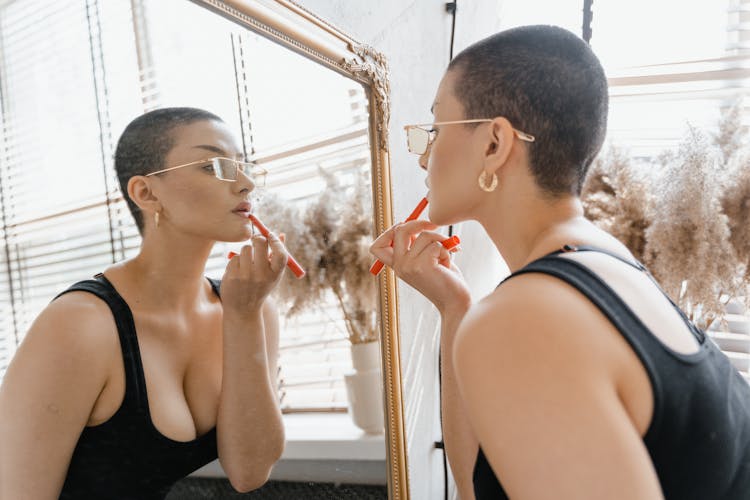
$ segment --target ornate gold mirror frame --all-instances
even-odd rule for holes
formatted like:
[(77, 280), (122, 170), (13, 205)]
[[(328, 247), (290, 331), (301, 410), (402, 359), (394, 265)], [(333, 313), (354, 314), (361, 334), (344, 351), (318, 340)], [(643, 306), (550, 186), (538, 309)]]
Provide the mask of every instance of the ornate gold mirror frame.
[[(267, 38), (362, 84), (366, 89), (369, 105), (369, 122), (375, 231), (379, 234), (393, 223), (392, 202), (388, 144), (389, 100), (388, 73), (384, 56), (370, 47), (357, 42), (347, 35), (290, 0), (191, 0)], [(389, 498), (393, 500), (406, 500), (409, 494), (399, 347), (400, 343), (397, 318), (397, 291), (395, 278), (391, 271), (381, 273), (379, 291), (382, 365), (384, 396), (388, 485)]]

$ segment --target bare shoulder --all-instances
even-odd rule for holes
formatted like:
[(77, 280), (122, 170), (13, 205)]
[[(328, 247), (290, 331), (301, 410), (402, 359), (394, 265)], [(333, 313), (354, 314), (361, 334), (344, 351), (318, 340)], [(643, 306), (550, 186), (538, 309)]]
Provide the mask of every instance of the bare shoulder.
[(571, 286), (558, 279), (543, 274), (526, 274), (512, 278), (470, 310), (459, 327), (453, 353), (457, 381), (471, 425), (494, 472), (500, 477), (510, 497), (546, 498), (554, 490), (558, 498), (659, 498), (659, 485), (643, 443), (618, 393), (617, 380), (628, 347), (608, 321), (590, 301)]
[[(48, 304), (33, 322), (20, 345), (9, 370), (11, 372), (14, 364), (22, 363), (29, 366), (35, 366), (46, 363), (52, 363), (60, 371), (66, 367), (85, 366), (88, 376), (105, 375), (107, 369), (120, 354), (119, 338), (112, 313), (106, 303), (92, 294), (85, 292), (76, 291), (67, 293)], [(73, 370), (72, 375), (79, 370)]]
[(462, 322), (457, 335), (456, 348), (470, 355), (472, 350), (502, 345), (506, 347), (514, 346), (520, 349), (533, 349), (540, 362), (546, 358), (593, 357), (597, 348), (607, 349), (609, 341), (618, 342), (616, 338), (601, 334), (601, 328), (608, 325), (605, 318), (591, 302), (573, 287), (556, 278), (541, 274), (524, 274), (509, 280), (472, 308)]
[(111, 347), (119, 345), (114, 318), (110, 309), (106, 303), (91, 293), (79, 291), (74, 291), (61, 296), (49, 304), (34, 321), (28, 332), (24, 341), (35, 343), (39, 341), (52, 346), (64, 346), (69, 353), (75, 350), (81, 350), (82, 354), (89, 355), (108, 355)]
[(52, 498), (59, 494), (71, 455), (80, 434), (87, 422), (98, 397), (107, 383), (114, 357), (119, 355), (119, 342), (114, 321), (108, 306), (94, 295), (84, 292), (70, 292), (49, 304), (35, 320), (13, 358), (0, 385), (0, 441), (4, 443), (0, 450), (0, 497), (21, 498), (20, 491), (27, 492), (23, 497)]
[[(626, 343), (596, 306), (570, 285), (553, 277), (541, 274), (525, 274), (509, 280), (470, 310), (459, 327), (453, 352), (457, 375), (465, 383), (488, 378), (496, 382), (498, 396), (515, 394), (515, 381), (522, 379), (530, 396), (534, 391), (543, 398), (551, 392), (562, 395), (578, 391), (581, 384), (596, 385), (594, 392), (615, 390), (618, 378), (628, 360)], [(503, 387), (510, 390), (506, 394)]]

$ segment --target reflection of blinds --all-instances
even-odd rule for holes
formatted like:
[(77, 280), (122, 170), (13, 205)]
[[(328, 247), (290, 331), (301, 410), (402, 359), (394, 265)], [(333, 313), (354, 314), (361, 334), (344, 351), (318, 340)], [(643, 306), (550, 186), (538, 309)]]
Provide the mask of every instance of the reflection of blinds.
[[(264, 46), (255, 43), (246, 55), (231, 44), (239, 28), (227, 20), (189, 2), (156, 0), (56, 2), (49, 0), (0, 3), (0, 277), (0, 379), (30, 323), (52, 297), (77, 280), (89, 278), (113, 262), (136, 255), (141, 240), (117, 186), (112, 161), (115, 140), (131, 119), (147, 110), (168, 106), (198, 106), (218, 113), (244, 139), (251, 127), (253, 99), (244, 80), (250, 74), (268, 75), (268, 68), (252, 73), (250, 53), (256, 58)], [(346, 403), (341, 373), (350, 367), (346, 331), (334, 302), (321, 304), (320, 310), (282, 321), (281, 356), (281, 389), (284, 411), (317, 410), (344, 410)], [(303, 203), (323, 187), (315, 179), (319, 166), (346, 182), (363, 169), (369, 171), (366, 98), (360, 87), (350, 92), (351, 126), (270, 150), (257, 150), (258, 161), (274, 171), (268, 181), (273, 189), (293, 190), (295, 202)], [(219, 244), (207, 262), (207, 275), (220, 277), (226, 264), (225, 247)], [(279, 49), (266, 41), (269, 51)]]
[(282, 318), (281, 363), (281, 402), (285, 412), (314, 411), (336, 411), (345, 409), (347, 400), (343, 380), (344, 373), (352, 368), (349, 350), (349, 343), (340, 309), (331, 296), (325, 303), (315, 310), (287, 319)]
[[(327, 299), (312, 309), (290, 318), (282, 318), (280, 349), (280, 365), (282, 409), (285, 413), (307, 411), (343, 411), (346, 407), (346, 393), (342, 375), (351, 368), (349, 341), (341, 309), (332, 294), (328, 294)], [(367, 123), (355, 119), (366, 112), (365, 99), (363, 92), (352, 92), (352, 108), (356, 113), (353, 126), (259, 153), (254, 159), (270, 172), (267, 189), (283, 198), (288, 203), (301, 208), (318, 197), (325, 187), (320, 170), (333, 174), (342, 186), (352, 186), (364, 172), (369, 173), (370, 162)], [(265, 218), (262, 202), (258, 209), (261, 216)], [(283, 317), (283, 304), (279, 305)]]
[(106, 77), (103, 65), (105, 39), (97, 2), (60, 2), (31, 0), (8, 3), (0, 9), (0, 25), (2, 117), (0, 171), (0, 190), (3, 228), (2, 277), (0, 281), (0, 301), (3, 317), (0, 333), (5, 351), (0, 354), (0, 376), (4, 372), (10, 357), (33, 319), (54, 295), (75, 281), (92, 275), (111, 262), (120, 249), (113, 239), (113, 228), (118, 225), (110, 196), (113, 191), (112, 180), (103, 167), (113, 155), (109, 119), (106, 110)]

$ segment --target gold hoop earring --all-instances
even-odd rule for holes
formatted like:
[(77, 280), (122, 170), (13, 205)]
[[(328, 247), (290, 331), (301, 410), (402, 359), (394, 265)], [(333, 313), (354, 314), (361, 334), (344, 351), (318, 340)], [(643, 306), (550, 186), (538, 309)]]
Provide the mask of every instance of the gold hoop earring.
[(491, 192), (495, 190), (498, 184), (498, 180), (497, 175), (493, 173), (491, 179), (488, 184), (488, 172), (484, 170), (480, 176), (479, 176), (478, 180), (479, 188), (486, 192)]
[(157, 227), (158, 229), (159, 223), (160, 214), (157, 210), (154, 215), (154, 219), (155, 227)]

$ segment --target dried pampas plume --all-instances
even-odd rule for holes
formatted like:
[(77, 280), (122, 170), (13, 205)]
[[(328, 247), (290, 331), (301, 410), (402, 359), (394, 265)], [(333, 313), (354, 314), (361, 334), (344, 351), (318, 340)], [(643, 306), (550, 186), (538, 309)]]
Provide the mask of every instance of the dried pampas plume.
[(645, 256), (646, 237), (645, 233), (650, 224), (651, 211), (654, 201), (648, 178), (629, 164), (625, 155), (619, 149), (613, 148), (602, 158), (597, 160), (587, 176), (581, 196), (586, 217), (617, 238), (631, 251), (636, 259), (643, 261)]
[(662, 171), (657, 184), (657, 192), (661, 194), (656, 200), (652, 225), (646, 230), (646, 262), (667, 293), (701, 326), (705, 327), (713, 318), (723, 313), (723, 306), (720, 300), (722, 293), (736, 294), (737, 290), (737, 273), (735, 255), (729, 244), (730, 233), (727, 215), (723, 214), (719, 196), (720, 189), (718, 161), (705, 136), (692, 127), (677, 153)]
[(279, 301), (288, 304), (287, 317), (315, 307), (326, 299), (327, 292), (331, 291), (342, 311), (350, 341), (355, 344), (378, 340), (377, 317), (378, 282), (369, 275), (370, 259), (369, 247), (373, 234), (371, 196), (365, 174), (360, 175), (354, 186), (342, 186), (331, 174), (321, 170), (320, 174), (326, 182), (326, 189), (319, 197), (304, 207), (292, 208), (277, 196), (266, 192), (260, 202), (261, 218), (273, 227), (283, 228), (287, 236), (287, 247), (308, 273), (300, 281), (287, 272), (276, 292)]
[(718, 132), (713, 135), (713, 142), (718, 148), (721, 154), (723, 163), (728, 163), (743, 146), (746, 131), (741, 121), (741, 116), (742, 110), (741, 101), (737, 101), (732, 105), (728, 107), (726, 113), (722, 115), (718, 125)]
[[(738, 156), (728, 169), (728, 178), (732, 180), (727, 185), (721, 200), (723, 210), (729, 219), (730, 243), (741, 266), (741, 272), (745, 283), (750, 283), (750, 156)], [(746, 296), (747, 302), (750, 307), (750, 297)]]
[(664, 151), (654, 161), (637, 163), (615, 148), (596, 161), (589, 172), (581, 196), (587, 218), (623, 242), (636, 257), (647, 265), (669, 295), (701, 326), (706, 326), (714, 317), (723, 315), (723, 301), (728, 297), (744, 297), (750, 307), (750, 152), (746, 148), (746, 129), (741, 122), (741, 106), (737, 104), (725, 109), (716, 134), (709, 138), (691, 127), (677, 151)]

